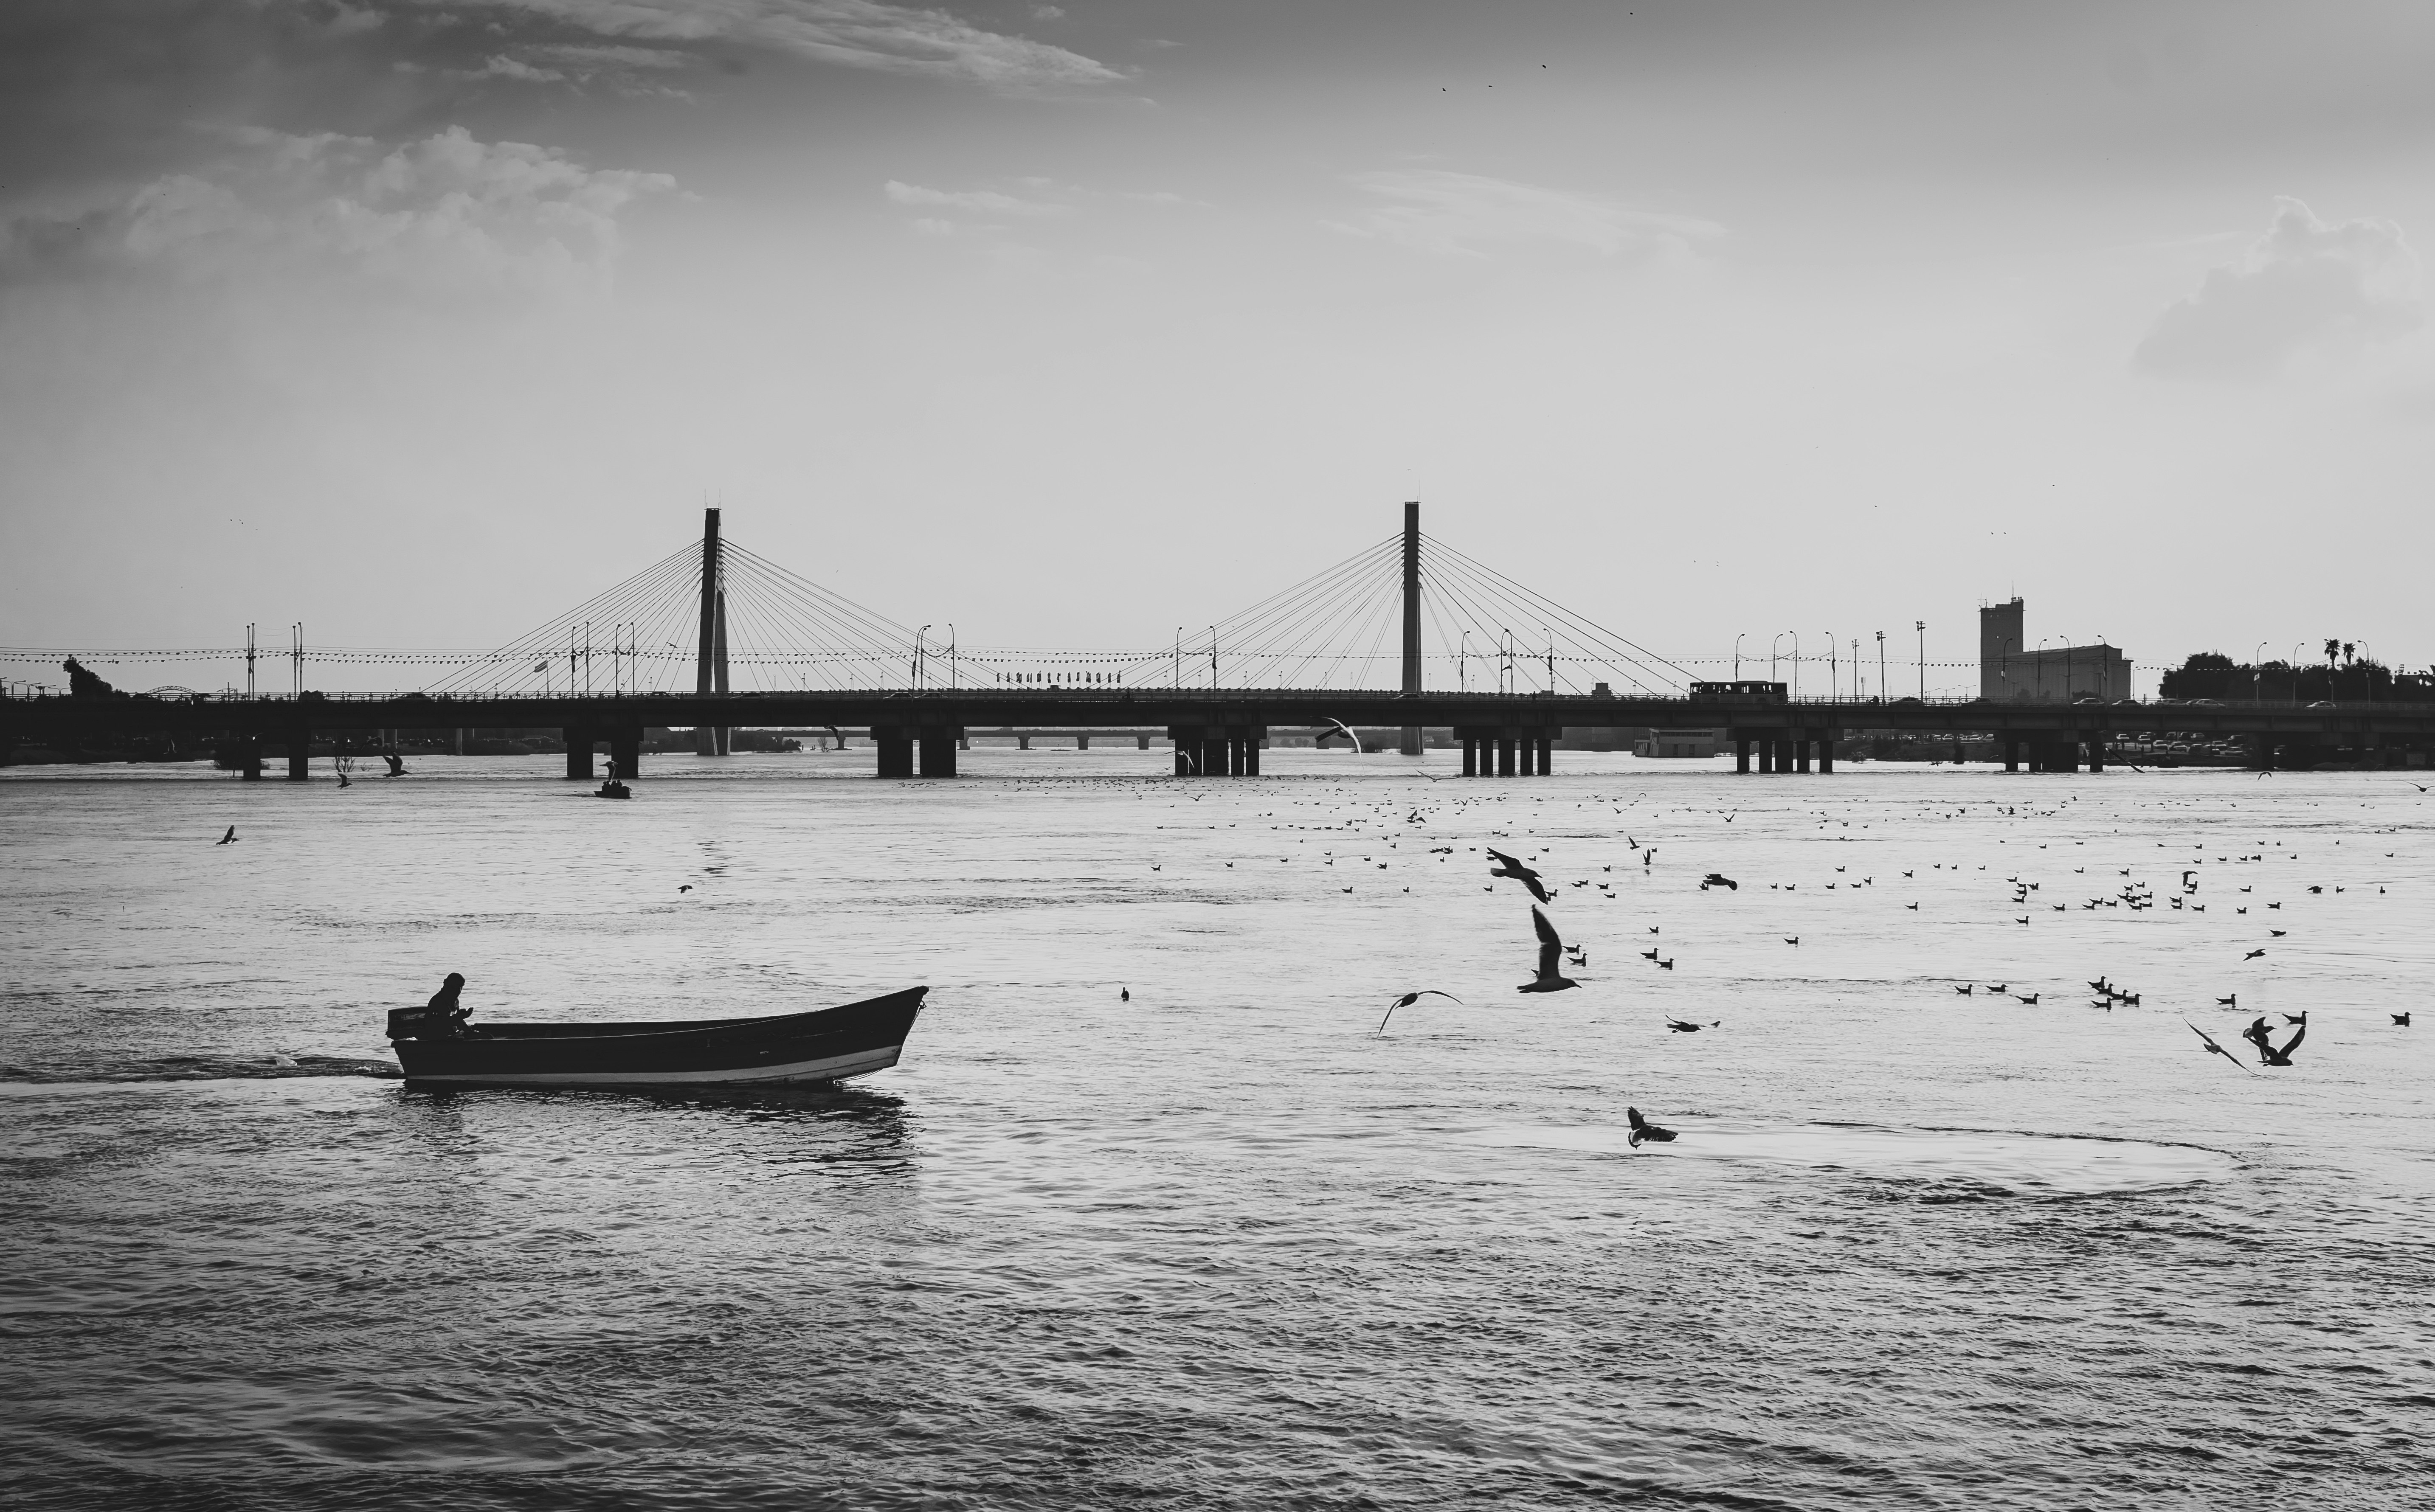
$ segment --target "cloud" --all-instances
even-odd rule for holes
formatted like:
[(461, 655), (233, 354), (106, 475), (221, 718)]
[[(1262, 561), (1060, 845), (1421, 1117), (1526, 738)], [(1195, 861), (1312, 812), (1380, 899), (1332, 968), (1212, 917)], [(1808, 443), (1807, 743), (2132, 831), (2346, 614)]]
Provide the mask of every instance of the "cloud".
[(889, 200), (902, 205), (954, 210), (981, 214), (1036, 216), (1062, 214), (1065, 207), (1036, 200), (1028, 200), (991, 190), (943, 191), (889, 180), (883, 188)]
[(888, 4), (878, 0), (421, 0), (446, 12), (513, 11), (601, 37), (691, 45), (724, 43), (761, 47), (838, 65), (975, 82), (1011, 93), (1043, 93), (1116, 82), (1122, 76), (1100, 62), (1064, 48), (973, 26), (943, 10)]
[(2166, 376), (2256, 376), (2273, 373), (2305, 352), (2349, 352), (2414, 329), (2424, 321), (2417, 258), (2396, 223), (2375, 217), (2328, 225), (2296, 198), (2278, 197), (2272, 223), (2237, 264), (2211, 268), (2196, 292), (2166, 309), (2133, 353), (2133, 367)]
[(1722, 234), (1722, 227), (1697, 217), (1629, 208), (1604, 199), (1488, 177), (1442, 170), (1422, 169), (1377, 172), (1356, 176), (1350, 180), (1373, 201), (1346, 219), (1325, 223), (1350, 234), (1382, 238), (1436, 254), (1475, 257), (1499, 247), (1549, 246), (1579, 248), (1607, 257), (1683, 253), (1695, 242)]
[(562, 80), (566, 76), (559, 70), (537, 67), (521, 60), (502, 55), (492, 55), (487, 59), (482, 69), (467, 71), (465, 77), (506, 77), (527, 82), (551, 82)]
[(668, 175), (584, 167), (555, 149), (526, 144), (478, 141), (460, 127), (387, 149), (371, 139), (327, 133), (303, 137), (249, 128), (233, 134), (237, 150), (211, 171), (166, 175), (81, 217), (22, 218), (0, 226), (0, 282), (107, 273), (158, 274), (195, 282), (319, 270), (425, 292), (574, 292), (605, 288), (619, 248), (618, 215), (637, 198), (675, 188)]

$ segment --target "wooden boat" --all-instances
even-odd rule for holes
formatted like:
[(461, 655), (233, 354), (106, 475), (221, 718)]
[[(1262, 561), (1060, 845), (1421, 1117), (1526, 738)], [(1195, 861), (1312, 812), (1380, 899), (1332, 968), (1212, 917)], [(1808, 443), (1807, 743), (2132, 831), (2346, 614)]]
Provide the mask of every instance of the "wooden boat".
[(872, 1073), (895, 1065), (927, 992), (924, 986), (845, 1005), (770, 1017), (674, 1022), (479, 1024), (455, 1035), (428, 1035), (424, 1010), (397, 1010), (390, 1015), (389, 1036), (409, 1086), (693, 1087), (820, 1084)]

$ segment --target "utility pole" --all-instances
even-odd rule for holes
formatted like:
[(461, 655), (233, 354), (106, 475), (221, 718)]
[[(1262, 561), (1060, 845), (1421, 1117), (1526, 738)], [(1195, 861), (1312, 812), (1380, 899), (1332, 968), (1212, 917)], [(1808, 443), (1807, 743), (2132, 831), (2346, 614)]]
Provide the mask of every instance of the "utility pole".
[[(1402, 693), (1414, 697), (1423, 692), (1421, 579), (1421, 548), (1418, 500), (1405, 502), (1403, 554), (1403, 644)], [(1399, 753), (1408, 756), (1419, 756), (1423, 749), (1422, 727), (1412, 722), (1402, 727)]]

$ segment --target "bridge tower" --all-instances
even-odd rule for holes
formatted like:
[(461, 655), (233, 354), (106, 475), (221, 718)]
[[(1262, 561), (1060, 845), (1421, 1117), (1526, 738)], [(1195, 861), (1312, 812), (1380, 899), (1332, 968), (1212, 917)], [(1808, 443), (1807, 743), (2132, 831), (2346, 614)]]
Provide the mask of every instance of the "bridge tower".
[[(1402, 693), (1415, 696), (1423, 691), (1422, 620), (1420, 576), (1421, 548), (1418, 501), (1407, 501), (1404, 506)], [(1422, 726), (1407, 723), (1401, 729), (1400, 754), (1417, 757), (1423, 750)]]
[[(705, 507), (697, 686), (697, 695), (726, 695), (729, 691), (726, 612), (720, 535), (720, 508)], [(728, 755), (731, 738), (727, 728), (700, 724), (696, 729), (696, 747), (698, 755)]]

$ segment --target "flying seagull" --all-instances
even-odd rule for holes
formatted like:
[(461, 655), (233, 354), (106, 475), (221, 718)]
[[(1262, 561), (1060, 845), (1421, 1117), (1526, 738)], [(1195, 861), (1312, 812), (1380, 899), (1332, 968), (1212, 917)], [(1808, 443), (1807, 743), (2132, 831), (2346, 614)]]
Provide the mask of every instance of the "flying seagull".
[(2204, 1043), (2208, 1052), (2222, 1057), (2243, 1070), (2245, 1074), (2254, 1074), (2254, 1072), (2230, 1052), (2226, 1050), (2194, 1024), (2188, 1024)]
[[(1356, 754), (1366, 753), (1358, 736), (1352, 729), (1341, 721), (1331, 717), (1328, 721), (1335, 730), (1342, 732), (1351, 743)], [(1322, 731), (1320, 738), (1325, 739), (1328, 732)]]
[(2261, 1057), (2261, 1063), (2270, 1067), (2289, 1067), (2292, 1063), (2290, 1057), (2305, 1038), (2307, 1026), (2303, 1022), (2288, 1041), (2279, 1048), (2271, 1045), (2265, 1019), (2261, 1015), (2241, 1036), (2256, 1046)]
[(1435, 989), (1424, 989), (1406, 993), (1393, 1000), (1382, 1020), (1377, 1033), (1382, 1035), (1389, 1020), (1395, 1009), (1412, 1005), (1422, 996), (1434, 995), (1445, 997), (1460, 1005), (1461, 1001), (1450, 994)]
[(1517, 986), (1516, 990), (1522, 992), (1552, 992), (1573, 988), (1579, 985), (1558, 971), (1563, 947), (1559, 935), (1541, 910), (1535, 906), (1531, 910), (1534, 930), (1539, 945), (1536, 972), (1533, 981)]
[(1686, 1032), (1693, 1033), (1700, 1032), (1703, 1026), (1696, 1022), (1678, 1020), (1668, 1017), (1667, 1026), (1671, 1032)]
[(2254, 959), (2263, 956), (2266, 953), (2265, 948), (2257, 948), (2247, 954), (2242, 959), (2247, 960)]
[(1676, 1132), (1652, 1124), (1644, 1119), (1635, 1108), (1628, 1107), (1627, 1112), (1630, 1127), (1627, 1143), (1635, 1148), (1645, 1140), (1659, 1143), (1670, 1143), (1678, 1137)]
[(222, 838), (215, 844), (221, 845), (234, 843), (237, 839), (234, 825), (230, 825)]
[(1541, 874), (1515, 858), (1492, 848), (1487, 852), (1497, 865), (1492, 867), (1491, 875), (1521, 881), (1539, 902), (1545, 903), (1552, 901), (1541, 879)]

